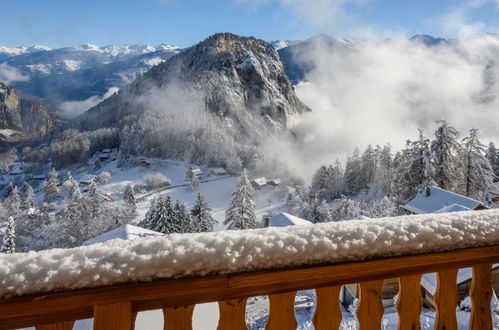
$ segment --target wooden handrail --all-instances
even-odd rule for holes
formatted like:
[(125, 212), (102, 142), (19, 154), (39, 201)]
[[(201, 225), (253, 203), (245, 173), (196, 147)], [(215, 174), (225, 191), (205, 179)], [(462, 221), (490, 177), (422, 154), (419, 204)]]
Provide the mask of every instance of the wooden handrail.
[[(351, 283), (367, 283), (361, 286), (361, 306), (379, 313), (379, 306), (373, 307), (379, 297), (367, 295), (367, 301), (363, 297), (363, 290), (373, 290), (381, 279), (399, 277), (403, 287), (411, 291), (410, 283), (418, 283), (409, 276), (439, 271), (439, 286), (449, 288), (450, 282), (440, 282), (448, 274), (459, 268), (474, 266), (473, 298), (473, 306), (484, 306), (483, 299), (490, 295), (490, 265), (499, 262), (499, 245), (409, 256), (383, 258), (367, 261), (243, 273), (179, 279), (158, 280), (144, 283), (133, 283), (55, 293), (41, 293), (37, 295), (12, 298), (4, 301), (0, 301), (0, 329), (15, 328), (68, 321), (99, 316), (96, 324), (108, 324), (101, 320), (103, 315), (132, 315), (141, 311), (164, 308), (167, 315), (168, 309), (208, 302), (220, 302), (224, 324), (240, 324), (240, 318), (231, 318), (231, 311), (241, 314), (241, 303), (248, 297), (260, 295), (275, 295), (273, 301), (276, 306), (289, 303), (293, 291), (318, 288), (332, 288)], [(411, 320), (410, 314), (419, 309), (417, 303), (404, 301), (399, 303), (399, 313), (404, 313), (404, 320)], [(472, 319), (476, 324), (488, 324), (482, 312), (474, 308)], [(314, 324), (322, 324), (322, 317), (331, 319), (330, 315), (323, 313), (314, 317)], [(324, 290), (317, 303), (332, 301), (327, 295), (328, 290)], [(181, 319), (193, 311), (187, 308), (182, 315), (171, 317)], [(274, 319), (281, 321), (284, 316), (274, 313)], [(442, 318), (442, 322), (450, 322), (452, 328), (452, 320)], [(337, 289), (329, 289), (334, 296)], [(133, 318), (127, 316), (126, 325)], [(475, 280), (475, 276), (480, 276), (480, 283)], [(437, 291), (437, 297), (442, 297), (442, 293)], [(481, 283), (488, 278), (489, 284)], [(441, 301), (449, 303), (444, 296)]]

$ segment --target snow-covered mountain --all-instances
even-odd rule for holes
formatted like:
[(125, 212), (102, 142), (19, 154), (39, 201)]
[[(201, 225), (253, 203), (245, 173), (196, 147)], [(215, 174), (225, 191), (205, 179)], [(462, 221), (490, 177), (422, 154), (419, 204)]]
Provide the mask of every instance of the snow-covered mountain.
[(141, 45), (110, 45), (101, 47), (90, 44), (54, 49), (43, 46), (9, 48), (0, 46), (0, 63), (15, 69), (21, 74), (30, 78), (26, 81), (14, 82), (14, 87), (27, 97), (32, 97), (44, 101), (48, 104), (57, 104), (63, 101), (82, 100), (98, 95), (103, 95), (111, 87), (122, 87), (152, 67), (180, 52), (180, 47), (163, 44), (157, 46)]
[(28, 138), (41, 136), (56, 126), (56, 122), (52, 120), (44, 106), (35, 101), (20, 98), (13, 87), (0, 81), (0, 141), (5, 142), (20, 142)]
[[(183, 93), (175, 93), (175, 111), (180, 112), (192, 105), (193, 99), (202, 99), (198, 105), (210, 112), (230, 120), (233, 126), (240, 132), (254, 132), (260, 130), (259, 123), (263, 122), (275, 128), (285, 128), (296, 114), (309, 110), (297, 97), (274, 47), (264, 41), (249, 37), (242, 37), (226, 33), (220, 33), (212, 36), (163, 63), (156, 66), (129, 85), (121, 89), (119, 93), (109, 98), (84, 114), (79, 120), (83, 127), (93, 129), (104, 126), (114, 126), (125, 120), (136, 119), (146, 112), (150, 106), (133, 104), (132, 100), (161, 98), (154, 103), (161, 105), (171, 103), (173, 99), (166, 96), (173, 89), (177, 89)], [(157, 88), (159, 92), (153, 95), (147, 93)]]

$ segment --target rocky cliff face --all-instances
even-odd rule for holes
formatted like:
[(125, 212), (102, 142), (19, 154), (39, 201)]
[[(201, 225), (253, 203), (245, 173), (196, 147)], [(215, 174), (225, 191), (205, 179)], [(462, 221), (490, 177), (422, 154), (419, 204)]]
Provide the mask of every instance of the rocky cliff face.
[[(144, 109), (133, 105), (133, 101), (148, 95), (149, 91), (156, 90), (160, 92), (173, 86), (182, 91), (195, 95), (203, 100), (201, 106), (210, 112), (229, 119), (244, 132), (266, 129), (277, 130), (286, 128), (293, 120), (294, 115), (310, 110), (299, 101), (289, 80), (275, 48), (266, 42), (254, 38), (242, 37), (226, 33), (217, 34), (173, 57), (164, 63), (156, 66), (119, 92), (81, 116), (79, 120), (83, 127), (110, 126), (116, 125), (125, 118), (136, 117), (138, 113), (144, 113)], [(176, 100), (176, 104), (182, 104), (182, 100)], [(181, 105), (177, 111), (182, 111)]]
[(55, 127), (55, 123), (51, 120), (45, 107), (39, 103), (31, 100), (21, 99), (13, 87), (0, 81), (0, 130), (4, 130), (0, 138), (3, 140), (23, 140), (29, 138), (40, 136), (44, 134)]

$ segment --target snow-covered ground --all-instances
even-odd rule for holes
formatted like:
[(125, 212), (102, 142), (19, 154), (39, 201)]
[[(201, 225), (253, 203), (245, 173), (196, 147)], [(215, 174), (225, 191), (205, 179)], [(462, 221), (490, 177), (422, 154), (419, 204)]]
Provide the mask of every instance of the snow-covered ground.
[[(222, 224), (225, 217), (225, 210), (238, 181), (238, 177), (232, 175), (216, 176), (203, 176), (197, 189), (193, 190), (186, 178), (186, 173), (190, 165), (166, 160), (146, 159), (153, 164), (150, 168), (138, 166), (120, 169), (116, 167), (116, 161), (104, 162), (102, 166), (94, 175), (98, 175), (104, 171), (110, 172), (112, 176), (111, 182), (104, 185), (99, 185), (99, 190), (110, 195), (115, 200), (123, 198), (122, 194), (128, 184), (139, 186), (144, 183), (144, 177), (157, 173), (161, 173), (171, 180), (172, 185), (150, 193), (137, 194), (138, 201), (137, 206), (138, 216), (135, 220), (135, 224), (141, 221), (148, 210), (152, 201), (161, 195), (170, 194), (174, 200), (177, 199), (185, 203), (188, 208), (192, 207), (198, 192), (203, 193), (213, 211), (213, 217), (219, 224), (215, 226), (215, 230), (221, 230), (227, 228)], [(259, 221), (268, 210), (277, 213), (284, 210), (286, 196), (280, 193), (278, 188), (268, 186), (256, 191), (255, 196), (256, 207), (255, 212)], [(88, 175), (88, 169), (85, 169), (74, 175), (75, 179), (79, 180)], [(209, 173), (210, 168), (201, 168), (204, 173)]]

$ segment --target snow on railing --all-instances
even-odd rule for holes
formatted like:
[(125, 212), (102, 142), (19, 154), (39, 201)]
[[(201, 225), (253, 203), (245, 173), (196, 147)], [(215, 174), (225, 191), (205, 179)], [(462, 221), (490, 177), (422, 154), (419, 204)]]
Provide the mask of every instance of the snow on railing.
[(67, 249), (57, 249), (0, 256), (0, 298), (45, 292), (86, 288), (138, 281), (148, 281), (160, 279), (235, 273), (241, 272), (358, 261), (381, 257), (409, 255), (499, 244), (499, 210), (424, 215), (326, 223), (307, 226), (193, 234), (175, 234), (157, 238), (141, 238), (129, 241), (115, 240), (90, 246)]

